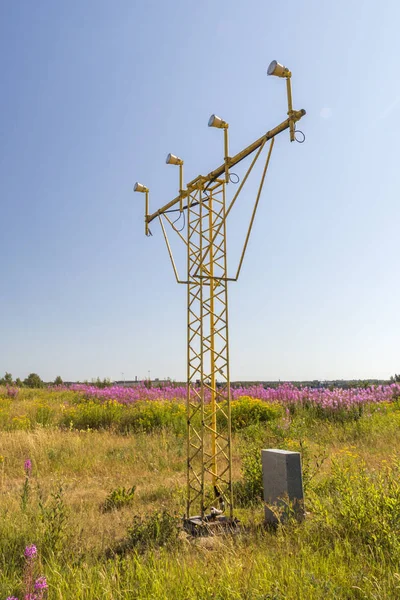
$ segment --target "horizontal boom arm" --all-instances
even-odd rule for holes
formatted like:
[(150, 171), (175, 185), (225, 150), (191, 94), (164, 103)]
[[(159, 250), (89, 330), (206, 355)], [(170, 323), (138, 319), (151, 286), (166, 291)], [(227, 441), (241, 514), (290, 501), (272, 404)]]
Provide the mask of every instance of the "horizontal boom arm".
[[(276, 127), (265, 134), (229, 160), (229, 167), (233, 167), (259, 148), (263, 143), (273, 138), (290, 127), (291, 122), (300, 120), (307, 112), (303, 109), (299, 111), (293, 111), (293, 118), (287, 119)], [(147, 223), (149, 223), (159, 216), (173, 207), (183, 199), (189, 196), (190, 192), (197, 188), (197, 184), (200, 180), (204, 183), (213, 181), (223, 174), (225, 171), (225, 163), (205, 176), (200, 176), (188, 184), (187, 189), (182, 191), (182, 193), (174, 199), (152, 214), (147, 216)]]

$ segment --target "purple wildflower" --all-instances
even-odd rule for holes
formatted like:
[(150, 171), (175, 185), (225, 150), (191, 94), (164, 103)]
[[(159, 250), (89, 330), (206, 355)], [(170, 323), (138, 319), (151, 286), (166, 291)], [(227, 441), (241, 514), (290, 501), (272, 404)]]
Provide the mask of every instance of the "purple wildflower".
[(10, 596), (5, 600), (18, 600), (18, 598), (13, 596), (10, 597)]
[(27, 458), (24, 463), (24, 469), (27, 475), (30, 475), (32, 470), (32, 463), (30, 459), (28, 458)]
[(32, 544), (32, 545), (26, 547), (24, 553), (25, 557), (28, 559), (32, 559), (37, 554), (37, 550), (36, 546)]
[(29, 593), (24, 596), (24, 600), (37, 600), (37, 598), (36, 594), (30, 593)]
[(7, 396), (14, 399), (18, 396), (19, 391), (18, 388), (14, 387), (11, 387), (7, 386)]
[[(266, 388), (262, 385), (255, 385), (231, 388), (231, 396), (232, 400), (245, 396), (273, 404), (280, 404), (288, 408), (298, 406), (310, 406), (319, 407), (328, 413), (334, 413), (341, 410), (347, 411), (358, 410), (369, 404), (386, 403), (400, 397), (400, 383), (393, 383), (389, 385), (371, 386), (365, 389), (355, 388), (354, 389), (297, 387), (288, 383), (284, 383), (275, 388)], [(104, 402), (113, 401), (126, 405), (131, 405), (140, 401), (164, 400), (181, 402), (185, 400), (187, 392), (186, 386), (175, 386), (171, 384), (160, 387), (153, 387), (149, 390), (142, 382), (132, 387), (127, 387), (115, 385), (104, 389), (100, 389), (93, 385), (81, 384), (74, 384), (66, 388), (76, 392), (88, 399), (96, 398)], [(205, 393), (206, 403), (210, 398), (210, 391), (206, 388)]]
[(40, 577), (35, 581), (34, 588), (36, 590), (44, 590), (48, 588), (46, 577)]

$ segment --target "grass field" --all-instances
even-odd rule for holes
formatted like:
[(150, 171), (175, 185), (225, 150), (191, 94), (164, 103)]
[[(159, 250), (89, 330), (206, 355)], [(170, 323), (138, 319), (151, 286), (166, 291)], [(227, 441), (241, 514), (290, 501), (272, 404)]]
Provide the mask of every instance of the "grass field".
[[(234, 468), (237, 514), (243, 526), (235, 535), (189, 539), (175, 527), (184, 511), (185, 469), (184, 409), (181, 403), (170, 400), (138, 402), (130, 407), (111, 400), (88, 399), (80, 392), (64, 390), (20, 390), (15, 394), (3, 388), (0, 394), (0, 600), (10, 597), (25, 598), (29, 576), (46, 576), (49, 590), (36, 593), (38, 597), (53, 599), (266, 599), (394, 599), (400, 597), (400, 427), (400, 407), (396, 399), (363, 405), (362, 410), (317, 411), (314, 406), (287, 407), (249, 399), (235, 399)], [(294, 521), (271, 532), (262, 526), (263, 505), (260, 499), (260, 448), (274, 447), (298, 450), (302, 452), (307, 518), (301, 525)], [(38, 553), (33, 560), (24, 558), (25, 547), (35, 544)]]

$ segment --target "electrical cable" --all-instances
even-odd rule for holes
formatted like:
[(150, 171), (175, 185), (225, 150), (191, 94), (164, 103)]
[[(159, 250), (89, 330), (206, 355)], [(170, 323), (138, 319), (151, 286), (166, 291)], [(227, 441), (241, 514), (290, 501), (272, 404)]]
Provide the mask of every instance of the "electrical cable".
[[(173, 227), (177, 232), (181, 232), (184, 229), (185, 225), (185, 214), (182, 210), (176, 220), (172, 222), (172, 226), (179, 221), (180, 218), (183, 217), (183, 224), (181, 228), (179, 230), (177, 227)], [(180, 210), (179, 208), (178, 210)]]
[[(304, 143), (306, 138), (305, 134), (301, 130), (297, 130), (295, 127), (295, 141), (299, 143)], [(296, 136), (296, 134), (299, 134), (303, 137), (299, 139)]]

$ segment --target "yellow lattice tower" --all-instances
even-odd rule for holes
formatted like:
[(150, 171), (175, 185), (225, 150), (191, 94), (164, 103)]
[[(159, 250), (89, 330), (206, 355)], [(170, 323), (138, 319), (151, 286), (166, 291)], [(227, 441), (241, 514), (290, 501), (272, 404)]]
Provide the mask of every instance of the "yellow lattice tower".
[[(267, 74), (285, 78), (287, 85), (288, 118), (233, 157), (229, 157), (228, 138), (228, 124), (214, 114), (207, 124), (224, 130), (224, 163), (206, 176), (200, 175), (183, 187), (183, 159), (169, 153), (166, 163), (179, 166), (179, 195), (154, 213), (149, 214), (149, 189), (137, 182), (133, 190), (145, 193), (145, 234), (150, 235), (149, 225), (154, 219), (159, 219), (177, 282), (187, 286), (187, 470), (186, 525), (189, 530), (204, 523), (218, 522), (233, 523), (231, 403), (229, 366), (228, 307), (228, 282), (238, 280), (265, 179), (275, 139), (278, 134), (289, 129), (291, 141), (304, 141), (303, 133), (296, 131), (296, 123), (306, 114), (304, 110), (297, 111), (292, 109), (291, 71), (273, 60)], [(226, 221), (248, 178), (267, 145), (268, 149), (244, 244), (235, 276), (229, 278), (227, 270)], [(180, 280), (169, 241), (165, 224), (171, 227), (185, 245), (187, 252), (187, 271), (185, 279)], [(254, 153), (252, 160), (236, 192), (227, 205), (226, 187), (230, 180), (230, 169)], [(186, 214), (186, 233), (178, 229), (168, 214), (174, 211)]]

